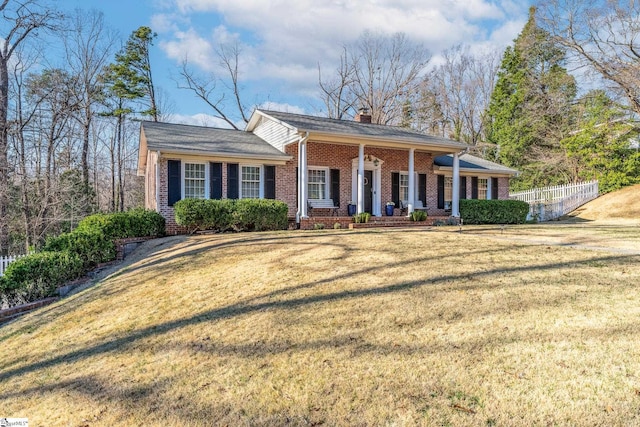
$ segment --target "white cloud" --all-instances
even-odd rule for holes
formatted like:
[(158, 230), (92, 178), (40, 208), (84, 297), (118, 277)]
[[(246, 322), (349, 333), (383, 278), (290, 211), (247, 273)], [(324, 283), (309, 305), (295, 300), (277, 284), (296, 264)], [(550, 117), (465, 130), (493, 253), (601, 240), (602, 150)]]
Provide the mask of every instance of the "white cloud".
[(177, 32), (179, 31), (179, 24), (188, 24), (189, 21), (186, 16), (178, 14), (173, 13), (158, 14), (152, 15), (151, 20), (151, 27), (156, 33)]
[[(221, 128), (229, 129), (232, 127), (225, 121), (217, 117), (208, 114), (201, 113), (192, 115), (173, 114), (169, 115), (166, 121), (170, 123), (193, 125), (199, 126)], [(240, 128), (241, 128), (245, 125), (241, 125)]]
[(168, 57), (175, 60), (179, 63), (186, 59), (192, 64), (196, 65), (206, 70), (211, 68), (212, 61), (215, 57), (214, 50), (211, 42), (198, 34), (192, 27), (185, 31), (178, 31), (174, 33), (174, 39), (169, 41), (162, 41), (158, 44), (164, 50)]
[(514, 39), (525, 23), (530, 0), (329, 0), (320, 2), (313, 0), (174, 0), (173, 13), (182, 14), (184, 20), (158, 17), (158, 23), (172, 34), (162, 34), (160, 45), (169, 58), (180, 61), (187, 55), (190, 63), (208, 71), (219, 72), (220, 62), (214, 51), (223, 43), (238, 42), (241, 50), (239, 67), (243, 81), (256, 82), (286, 82), (286, 87), (299, 95), (317, 92), (318, 62), (327, 73), (334, 70), (343, 45), (353, 43), (366, 29), (389, 34), (402, 31), (410, 40), (421, 43), (435, 56), (445, 49), (461, 43), (471, 45), (473, 50), (496, 48), (501, 51)]
[(260, 109), (283, 112), (297, 114), (306, 114), (305, 110), (301, 107), (285, 103), (280, 103), (268, 101), (261, 104), (256, 108)]

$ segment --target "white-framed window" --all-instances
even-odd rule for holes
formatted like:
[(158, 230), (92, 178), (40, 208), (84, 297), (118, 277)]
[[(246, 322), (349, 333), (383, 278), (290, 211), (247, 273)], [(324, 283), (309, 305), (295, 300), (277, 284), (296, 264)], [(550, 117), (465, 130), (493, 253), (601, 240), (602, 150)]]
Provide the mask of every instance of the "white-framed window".
[(478, 199), (487, 199), (488, 182), (488, 178), (478, 178), (477, 182), (478, 182), (477, 186), (478, 190)]
[(261, 167), (252, 165), (244, 165), (240, 167), (240, 198), (261, 198)]
[(408, 201), (409, 197), (409, 176), (407, 172), (400, 172), (399, 175), (399, 196), (401, 201)]
[(452, 202), (453, 196), (452, 198), (453, 192), (453, 177), (449, 176), (445, 176), (444, 179), (444, 197), (445, 209), (447, 210), (451, 209)]
[(183, 186), (184, 186), (183, 190), (184, 198), (188, 198), (203, 199), (207, 198), (207, 171), (206, 164), (202, 163), (195, 163), (183, 162)]
[(329, 178), (329, 168), (309, 167), (308, 170), (308, 199), (316, 199), (320, 200), (329, 198), (328, 184)]

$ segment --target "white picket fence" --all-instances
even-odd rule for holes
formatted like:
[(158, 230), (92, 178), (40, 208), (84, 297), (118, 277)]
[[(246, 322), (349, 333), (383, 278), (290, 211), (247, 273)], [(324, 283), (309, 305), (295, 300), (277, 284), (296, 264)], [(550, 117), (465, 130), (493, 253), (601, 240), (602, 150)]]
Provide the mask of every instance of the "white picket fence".
[(0, 256), (0, 276), (2, 276), (6, 270), (10, 263), (20, 258), (25, 255), (19, 255), (15, 256)]
[(527, 202), (530, 206), (530, 211), (528, 219), (536, 219), (539, 221), (547, 221), (556, 219), (573, 211), (584, 204), (598, 197), (598, 180), (588, 182), (540, 188), (514, 193), (510, 193), (510, 198)]

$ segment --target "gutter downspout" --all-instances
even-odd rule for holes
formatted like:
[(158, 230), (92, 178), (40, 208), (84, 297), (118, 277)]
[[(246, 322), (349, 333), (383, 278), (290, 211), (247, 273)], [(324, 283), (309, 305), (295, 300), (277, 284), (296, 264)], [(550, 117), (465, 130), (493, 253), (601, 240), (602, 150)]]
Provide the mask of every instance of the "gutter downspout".
[[(309, 137), (309, 132), (306, 132), (304, 136), (300, 135), (298, 143), (298, 199), (296, 217), (296, 223), (299, 229), (300, 225), (300, 219), (302, 215), (303, 197), (303, 185), (302, 180), (303, 174), (302, 169), (303, 149), (303, 145), (305, 145)], [(306, 151), (304, 154), (306, 155)]]

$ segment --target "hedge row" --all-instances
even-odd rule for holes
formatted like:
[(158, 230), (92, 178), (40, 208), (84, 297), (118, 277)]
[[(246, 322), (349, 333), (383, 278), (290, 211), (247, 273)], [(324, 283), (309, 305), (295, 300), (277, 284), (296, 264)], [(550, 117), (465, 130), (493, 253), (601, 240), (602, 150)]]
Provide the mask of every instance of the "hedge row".
[(286, 229), (288, 224), (287, 216), (288, 206), (283, 202), (267, 199), (241, 199), (237, 200), (229, 199), (216, 200), (212, 199), (182, 199), (174, 205), (175, 220), (178, 225), (186, 227), (191, 233), (198, 230), (231, 231), (261, 231)]
[(10, 264), (4, 275), (0, 277), (0, 295), (3, 305), (13, 306), (54, 295), (58, 287), (71, 280), (77, 279), (98, 264), (114, 260), (116, 255), (115, 239), (133, 237), (162, 236), (165, 231), (165, 220), (158, 212), (136, 209), (123, 213), (93, 215), (83, 219), (75, 230), (47, 240), (42, 251), (21, 258)]
[(529, 209), (529, 204), (525, 202), (516, 200), (490, 200), (462, 199), (460, 202), (460, 215), (465, 224), (521, 224), (525, 222)]

